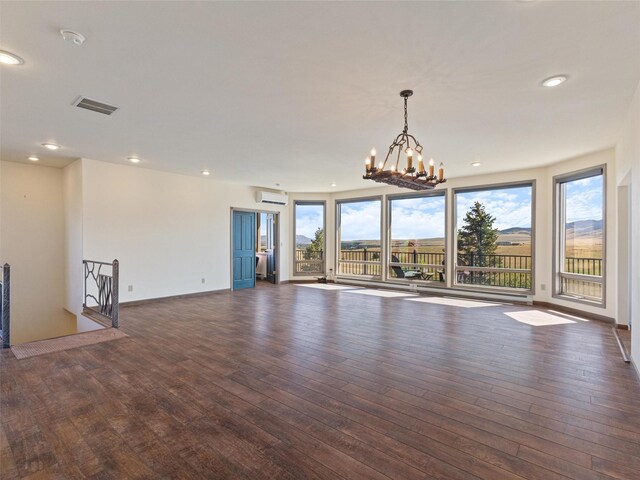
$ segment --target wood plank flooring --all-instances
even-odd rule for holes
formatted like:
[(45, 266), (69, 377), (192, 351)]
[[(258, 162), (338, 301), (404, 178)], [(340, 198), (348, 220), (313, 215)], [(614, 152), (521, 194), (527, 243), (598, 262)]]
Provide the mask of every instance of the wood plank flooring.
[(549, 318), (573, 322), (538, 326), (520, 323), (507, 314), (532, 311), (533, 307), (467, 302), (430, 303), (429, 297), (385, 297), (360, 290), (324, 290), (301, 285), (261, 286), (255, 289), (155, 302), (121, 309), (121, 328), (130, 337), (18, 361), (7, 349), (1, 353), (0, 478), (121, 479), (482, 479), (595, 480), (640, 478), (640, 383), (633, 369), (622, 361), (609, 325), (584, 321), (553, 312)]

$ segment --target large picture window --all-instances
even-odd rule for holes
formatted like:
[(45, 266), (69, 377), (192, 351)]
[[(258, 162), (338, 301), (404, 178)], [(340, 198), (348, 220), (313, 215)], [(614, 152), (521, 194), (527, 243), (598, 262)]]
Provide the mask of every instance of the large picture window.
[(389, 279), (412, 281), (424, 281), (445, 282), (445, 196), (443, 191), (432, 195), (393, 197), (389, 198), (389, 269), (387, 275)]
[(365, 199), (361, 200), (337, 201), (337, 244), (338, 248), (337, 263), (337, 275), (377, 277), (381, 276), (382, 255), (381, 228), (382, 203), (380, 199)]
[(294, 271), (295, 275), (311, 275), (324, 273), (325, 269), (325, 206), (324, 202), (307, 202), (297, 201), (294, 203), (295, 239), (295, 248)]
[(506, 288), (533, 291), (533, 253), (532, 249), (533, 227), (533, 183), (526, 183), (478, 189), (461, 189), (455, 191), (456, 217), (456, 248), (454, 284), (460, 286), (472, 286), (492, 288)]
[(597, 168), (555, 178), (555, 225), (556, 229), (555, 250), (555, 276), (554, 294), (563, 296), (567, 298), (595, 303), (604, 305), (604, 220), (605, 178), (603, 166)]

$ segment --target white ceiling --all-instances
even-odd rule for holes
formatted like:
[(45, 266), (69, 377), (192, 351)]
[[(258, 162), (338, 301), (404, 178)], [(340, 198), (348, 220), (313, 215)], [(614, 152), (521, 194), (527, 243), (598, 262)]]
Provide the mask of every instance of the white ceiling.
[[(24, 66), (0, 68), (1, 159), (25, 162), (27, 154), (40, 154), (43, 164), (63, 166), (73, 158), (83, 157), (123, 164), (132, 153), (144, 159), (138, 167), (196, 175), (207, 167), (220, 180), (293, 191), (328, 191), (372, 186), (361, 178), (364, 158), (373, 145), (382, 153), (402, 127), (402, 104), (398, 92), (409, 87), (416, 92), (409, 102), (409, 126), (429, 155), (446, 164), (448, 177), (479, 173), (468, 164), (481, 160), (484, 173), (537, 166), (615, 145), (621, 123), (640, 78), (640, 2), (510, 2), (346, 3), (1, 2), (0, 47), (24, 57)], [(121, 107), (111, 118), (70, 106), (80, 94)], [(60, 28), (76, 29), (88, 38), (81, 48), (61, 40)], [(556, 73), (567, 73), (571, 80), (556, 89), (542, 89), (539, 81)], [(65, 146), (53, 154), (39, 146), (46, 140)]]

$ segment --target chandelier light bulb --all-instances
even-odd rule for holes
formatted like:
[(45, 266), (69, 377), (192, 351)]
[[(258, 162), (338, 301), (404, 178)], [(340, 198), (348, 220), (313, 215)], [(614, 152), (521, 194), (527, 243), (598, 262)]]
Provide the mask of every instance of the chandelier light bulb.
[(376, 149), (374, 148), (372, 148), (370, 152), (371, 156), (374, 157), (376, 156)]
[(395, 169), (395, 165), (392, 165), (391, 167), (391, 171), (394, 172), (395, 172), (396, 168)]
[(405, 150), (406, 155), (410, 157), (413, 155), (413, 152), (411, 148), (410, 147), (406, 147), (408, 148)]

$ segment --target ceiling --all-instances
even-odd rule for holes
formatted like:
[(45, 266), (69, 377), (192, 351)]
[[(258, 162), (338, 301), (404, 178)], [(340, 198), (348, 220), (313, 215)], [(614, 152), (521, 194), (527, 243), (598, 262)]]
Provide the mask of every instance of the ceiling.
[[(198, 176), (203, 168), (212, 171), (209, 178), (282, 190), (316, 192), (371, 187), (362, 177), (364, 159), (373, 145), (382, 153), (402, 129), (403, 115), (399, 91), (409, 87), (416, 92), (409, 102), (409, 130), (424, 144), (426, 156), (445, 162), (449, 178), (479, 173), (469, 163), (482, 162), (482, 173), (535, 167), (614, 145), (640, 76), (640, 2), (510, 2), (339, 3), (163, 2), (1, 2), (0, 47), (25, 58), (25, 65), (0, 68), (1, 159), (25, 162), (28, 154), (38, 154), (43, 165), (63, 166), (78, 157), (123, 164), (131, 154), (143, 158), (138, 167)], [(71, 106), (80, 94), (121, 107), (110, 117)], [(540, 81), (559, 72), (570, 75), (569, 81), (554, 89), (541, 88)], [(60, 28), (75, 29), (87, 37), (81, 47), (62, 40)], [(56, 152), (45, 151), (39, 144), (50, 140), (65, 147)]]

